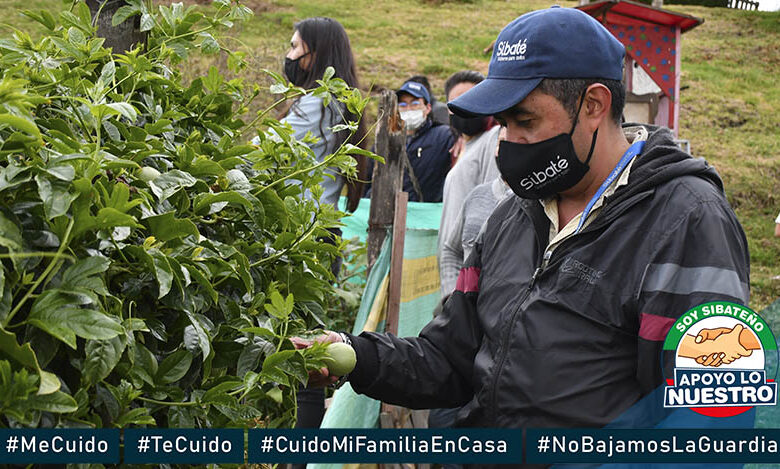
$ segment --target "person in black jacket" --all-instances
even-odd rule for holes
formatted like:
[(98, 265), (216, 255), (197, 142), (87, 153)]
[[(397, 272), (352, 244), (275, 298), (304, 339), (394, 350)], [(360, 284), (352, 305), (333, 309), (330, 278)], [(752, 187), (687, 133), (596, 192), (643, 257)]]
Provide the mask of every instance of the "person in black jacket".
[[(691, 308), (711, 300), (747, 304), (749, 297), (749, 257), (745, 235), (726, 199), (721, 180), (712, 166), (679, 150), (669, 129), (646, 126), (620, 127), (625, 91), (621, 82), (625, 49), (598, 21), (576, 9), (554, 7), (525, 14), (508, 25), (498, 36), (487, 79), (447, 105), (454, 112), (463, 116), (494, 115), (506, 128), (506, 140), (500, 142), (497, 160), (501, 175), (515, 194), (501, 202), (489, 218), (441, 313), (416, 338), (398, 338), (388, 334), (364, 333), (358, 336), (331, 333), (323, 340), (351, 342), (357, 354), (357, 367), (347, 376), (354, 390), (385, 402), (416, 408), (461, 407), (455, 425), (474, 427), (600, 427), (606, 425), (663, 383), (662, 344), (673, 322)], [(337, 379), (324, 373), (310, 376), (311, 384), (323, 384)], [(560, 37), (576, 37), (577, 41), (560, 41)]]
[[(405, 164), (403, 186), (403, 190), (409, 194), (409, 201), (426, 202), (442, 202), (444, 181), (450, 168), (450, 158), (449, 151), (455, 143), (456, 138), (449, 125), (442, 125), (433, 121), (431, 114), (431, 98), (426, 87), (419, 82), (408, 80), (397, 90), (399, 114), (406, 124), (407, 136), (406, 152), (409, 164)], [(369, 175), (373, 174), (373, 160), (369, 160)], [(365, 195), (370, 198), (370, 186)]]

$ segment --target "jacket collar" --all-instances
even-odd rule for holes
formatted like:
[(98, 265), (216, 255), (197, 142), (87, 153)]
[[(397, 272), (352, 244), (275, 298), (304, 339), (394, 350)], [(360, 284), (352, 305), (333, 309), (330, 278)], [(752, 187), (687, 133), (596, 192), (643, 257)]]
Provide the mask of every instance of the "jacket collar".
[(428, 131), (429, 129), (433, 127), (433, 121), (431, 115), (429, 114), (426, 119), (424, 123), (416, 130), (414, 134), (408, 136), (407, 141), (409, 142), (419, 137)]

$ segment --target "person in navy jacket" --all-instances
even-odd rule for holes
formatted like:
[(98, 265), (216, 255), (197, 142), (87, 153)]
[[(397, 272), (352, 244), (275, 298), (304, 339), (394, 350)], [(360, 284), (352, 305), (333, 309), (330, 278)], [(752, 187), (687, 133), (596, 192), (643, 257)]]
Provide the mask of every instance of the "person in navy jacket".
[[(409, 194), (409, 201), (426, 202), (441, 202), (445, 178), (450, 168), (450, 159), (449, 150), (455, 143), (456, 137), (450, 127), (433, 121), (431, 113), (431, 98), (425, 86), (414, 81), (407, 81), (397, 91), (399, 112), (406, 125), (407, 133), (407, 144), (406, 148), (409, 164), (404, 171), (403, 190)], [(373, 159), (369, 163), (371, 175), (373, 171)], [(365, 195), (370, 198), (370, 186)]]

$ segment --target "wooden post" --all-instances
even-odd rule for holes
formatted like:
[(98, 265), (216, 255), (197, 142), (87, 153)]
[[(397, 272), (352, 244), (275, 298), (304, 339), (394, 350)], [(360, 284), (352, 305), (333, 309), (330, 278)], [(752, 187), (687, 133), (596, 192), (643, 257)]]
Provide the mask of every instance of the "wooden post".
[(140, 16), (136, 15), (115, 26), (112, 25), (112, 19), (117, 10), (126, 4), (124, 0), (86, 0), (86, 3), (90, 9), (93, 19), (99, 14), (97, 21), (97, 36), (105, 39), (104, 47), (112, 49), (114, 54), (123, 54), (134, 48), (138, 43), (146, 41), (148, 33), (140, 31)]
[[(399, 316), (401, 297), (403, 257), (405, 239), (408, 196), (406, 192), (398, 191), (395, 198), (395, 214), (393, 226), (393, 239), (388, 291), (388, 301), (385, 332), (398, 335)], [(428, 410), (413, 410), (388, 404), (382, 402), (380, 417), (380, 428), (427, 428)], [(382, 464), (380, 469), (404, 469), (410, 466), (403, 464)], [(417, 469), (429, 469), (430, 465), (426, 464), (417, 464)]]
[(405, 126), (398, 113), (397, 106), (397, 95), (391, 90), (384, 90), (381, 96), (378, 111), (379, 119), (376, 135), (376, 153), (385, 159), (385, 164), (375, 164), (372, 181), (372, 190), (367, 245), (367, 260), (369, 273), (380, 251), (388, 230), (393, 224), (395, 212), (396, 195), (402, 188), (404, 155), (406, 150), (406, 139)]
[(408, 197), (408, 193), (401, 191), (396, 193), (395, 202), (395, 214), (393, 226), (393, 231), (391, 261), (389, 277), (388, 296), (388, 304), (386, 316), (386, 324), (385, 331), (394, 335), (398, 335), (398, 327), (401, 297), (402, 275), (403, 259), (406, 225), (406, 220)]

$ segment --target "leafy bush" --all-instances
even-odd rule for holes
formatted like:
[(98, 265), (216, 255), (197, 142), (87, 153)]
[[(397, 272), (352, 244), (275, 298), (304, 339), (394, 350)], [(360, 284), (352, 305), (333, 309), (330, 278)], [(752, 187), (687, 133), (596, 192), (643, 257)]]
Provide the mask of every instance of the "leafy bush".
[[(141, 28), (149, 31), (148, 45), (119, 56), (102, 47), (103, 39), (95, 37), (88, 7), (79, 1), (56, 18), (47, 11), (24, 13), (47, 27), (47, 35), (36, 43), (22, 30), (0, 43), (0, 366), (0, 426), (118, 427), (148, 425), (177, 427), (288, 426), (294, 422), (296, 387), (307, 380), (307, 369), (322, 367), (322, 347), (296, 352), (288, 338), (319, 321), (332, 297), (330, 265), (339, 248), (320, 241), (343, 214), (301, 196), (308, 189), (317, 199), (325, 166), (337, 167), (348, 176), (355, 173), (353, 154), (366, 152), (347, 143), (320, 164), (307, 145), (314, 137), (295, 142), (289, 127), (267, 117), (268, 109), (246, 125), (239, 117), (262, 91), (237, 79), (227, 80), (215, 69), (185, 86), (178, 65), (193, 51), (228, 54), (231, 68), (242, 68), (241, 55), (223, 50), (214, 32), (252, 14), (246, 7), (217, 0), (209, 15), (177, 3), (154, 12), (135, 0), (115, 13), (117, 21), (141, 14)], [(313, 92), (327, 100), (337, 99), (358, 115), (368, 102), (329, 71)], [(279, 102), (305, 92), (277, 78), (270, 91), (280, 96)], [(262, 127), (258, 145), (245, 144), (257, 125)], [(349, 122), (342, 127), (354, 132), (358, 125)]]

